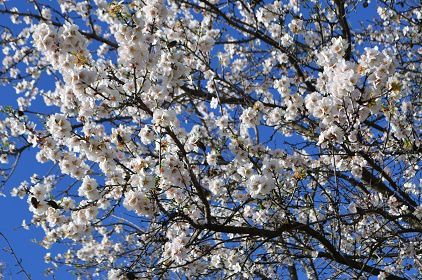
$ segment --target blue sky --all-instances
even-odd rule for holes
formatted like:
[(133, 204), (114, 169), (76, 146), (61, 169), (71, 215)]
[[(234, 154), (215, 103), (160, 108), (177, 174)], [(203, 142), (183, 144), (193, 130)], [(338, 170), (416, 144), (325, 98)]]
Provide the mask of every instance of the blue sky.
[[(31, 227), (29, 231), (22, 228), (21, 223), (23, 219), (29, 222), (32, 216), (28, 209), (26, 199), (22, 200), (15, 198), (9, 196), (10, 190), (24, 180), (28, 180), (33, 173), (43, 174), (52, 164), (46, 164), (42, 165), (36, 162), (35, 158), (36, 150), (33, 149), (25, 152), (16, 171), (5, 187), (4, 192), (8, 197), (0, 197), (0, 232), (6, 236), (13, 248), (17, 256), (22, 260), (22, 264), (33, 279), (53, 279), (52, 276), (45, 278), (43, 271), (49, 266), (44, 263), (43, 257), (47, 251), (42, 247), (32, 241), (34, 239), (40, 240), (43, 236), (42, 229)], [(11, 254), (2, 250), (0, 253), (0, 262), (5, 263), (5, 279), (25, 279), (24, 274), (18, 274), (19, 270)], [(355, 16), (350, 19), (353, 26), (358, 27), (357, 22), (373, 17), (375, 13), (375, 1), (372, 1), (368, 9), (364, 9), (360, 6)], [(16, 100), (17, 96), (12, 87), (1, 87), (1, 95), (0, 106), (10, 105), (16, 107)], [(57, 279), (74, 279), (75, 277), (62, 268), (55, 275)], [(17, 4), (22, 11), (27, 10), (26, 1), (9, 1), (9, 3)], [(47, 79), (42, 79), (40, 86), (42, 88), (52, 88), (51, 80)], [(53, 247), (51, 252), (65, 252), (64, 248), (57, 247)], [(0, 239), (0, 248), (6, 248), (8, 244), (2, 239)], [(1, 23), (5, 19), (1, 19), (5, 15), (0, 15)], [(39, 101), (34, 106), (41, 106)], [(2, 55), (0, 53), (0, 60)]]

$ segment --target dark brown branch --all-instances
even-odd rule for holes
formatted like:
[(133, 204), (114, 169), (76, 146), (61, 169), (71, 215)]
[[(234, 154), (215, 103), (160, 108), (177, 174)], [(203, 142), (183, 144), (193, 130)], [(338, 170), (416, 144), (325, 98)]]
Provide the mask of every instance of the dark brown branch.
[(351, 33), (349, 25), (347, 21), (345, 9), (344, 4), (345, 4), (343, 0), (335, 0), (335, 3), (337, 7), (338, 18), (342, 29), (342, 35), (343, 39), (347, 40), (348, 44), (348, 46), (346, 50), (345, 59), (348, 60), (351, 58), (352, 46)]
[[(24, 17), (25, 16), (39, 20), (47, 23), (51, 23), (54, 26), (58, 27), (62, 27), (63, 25), (64, 24), (58, 22), (52, 21), (50, 21), (40, 15), (35, 14), (26, 12), (19, 12), (2, 9), (0, 9), (0, 14), (7, 14), (20, 16)], [(106, 44), (115, 49), (119, 48), (117, 43), (102, 37), (97, 34), (93, 32), (89, 32), (83, 31), (78, 31), (84, 36), (89, 39), (92, 39)]]
[[(280, 227), (274, 230), (263, 229), (251, 227), (233, 226), (224, 225), (208, 223), (203, 225), (193, 223), (190, 221), (191, 225), (197, 229), (208, 230), (223, 233), (241, 234), (251, 236), (269, 238), (274, 238), (281, 237), (283, 233), (297, 231), (304, 233), (317, 240), (327, 249), (328, 253), (319, 254), (319, 256), (331, 259), (336, 262), (357, 270), (361, 270), (373, 275), (379, 275), (383, 270), (370, 266), (366, 264), (352, 259), (345, 255), (344, 255), (337, 251), (336, 247), (321, 233), (304, 224), (293, 222), (281, 225)], [(405, 280), (405, 278), (387, 273), (387, 279), (398, 280)]]
[(22, 264), (22, 260), (18, 258), (10, 243), (4, 234), (0, 232), (0, 235), (5, 241), (7, 243), (8, 249), (11, 255), (12, 255), (20, 269), (19, 273), (23, 273), (24, 274), (26, 279), (31, 280), (31, 276), (30, 275), (25, 269)]

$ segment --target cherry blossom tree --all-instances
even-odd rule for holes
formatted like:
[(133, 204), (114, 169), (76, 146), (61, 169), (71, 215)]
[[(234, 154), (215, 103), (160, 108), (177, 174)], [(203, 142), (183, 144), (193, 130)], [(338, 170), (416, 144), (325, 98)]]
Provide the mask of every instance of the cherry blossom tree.
[(0, 5), (2, 58), (0, 78), (3, 85), (13, 86), (17, 94), (16, 106), (2, 106), (0, 123), (1, 184), (5, 185), (27, 150), (37, 150), (36, 161), (52, 167), (48, 174), (35, 174), (11, 190), (11, 195), (27, 200), (33, 219), (24, 227), (41, 227), (46, 235), (39, 243), (48, 249), (59, 242), (68, 249), (58, 254), (46, 253), (45, 261), (52, 263), (50, 273), (63, 264), (71, 268), (81, 279), (106, 277), (114, 279), (305, 279), (366, 279), (371, 276), (381, 279), (417, 279), (422, 273), (421, 106), (422, 7), (420, 1), (296, 0), (265, 1), (257, 0), (145, 0), (123, 1), (89, 0), (28, 1), (24, 6), (14, 7), (18, 1), (1, 1)]

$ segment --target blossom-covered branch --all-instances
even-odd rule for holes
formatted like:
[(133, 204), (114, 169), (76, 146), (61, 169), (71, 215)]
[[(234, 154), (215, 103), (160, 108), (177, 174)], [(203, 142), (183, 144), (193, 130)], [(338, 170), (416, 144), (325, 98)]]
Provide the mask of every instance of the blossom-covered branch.
[(25, 150), (35, 149), (38, 163), (52, 166), (48, 174), (36, 174), (11, 190), (11, 194), (27, 200), (29, 209), (33, 215), (30, 226), (43, 228), (45, 235), (40, 244), (48, 249), (60, 242), (69, 249), (61, 254), (46, 253), (45, 260), (52, 264), (51, 273), (60, 265), (68, 265), (78, 276), (117, 279), (193, 278), (204, 279), (299, 279), (304, 274), (310, 279), (357, 279), (376, 276), (380, 279), (416, 279), (422, 270), (421, 117), (421, 4), (417, 1), (309, 1), (157, 0), (139, 1), (71, 0), (54, 3), (36, 0), (16, 9), (11, 1), (1, 1), (3, 68), (0, 72), (2, 84), (13, 87), (18, 95), (16, 106), (2, 106), (0, 124), (2, 174), (5, 184), (19, 165), (25, 165)]

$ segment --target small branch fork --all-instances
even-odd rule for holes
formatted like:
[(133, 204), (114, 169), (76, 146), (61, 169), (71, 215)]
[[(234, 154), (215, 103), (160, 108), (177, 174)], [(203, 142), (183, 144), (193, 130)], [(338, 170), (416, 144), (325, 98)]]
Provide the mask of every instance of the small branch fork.
[(4, 239), (6, 243), (8, 248), (7, 249), (8, 251), (13, 257), (16, 262), (16, 266), (18, 266), (20, 270), (18, 273), (23, 273), (26, 279), (30, 280), (32, 279), (30, 275), (23, 266), (22, 263), (22, 259), (18, 258), (18, 257), (15, 252), (6, 236), (1, 232), (0, 231), (0, 236)]

